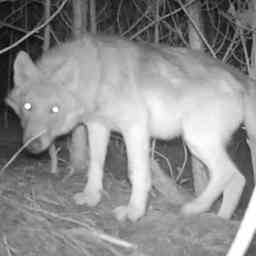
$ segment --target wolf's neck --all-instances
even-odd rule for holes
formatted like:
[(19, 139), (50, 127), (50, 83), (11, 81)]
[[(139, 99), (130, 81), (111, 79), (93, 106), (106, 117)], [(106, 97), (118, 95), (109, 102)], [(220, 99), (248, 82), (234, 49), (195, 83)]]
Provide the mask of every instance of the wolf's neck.
[(51, 49), (44, 54), (37, 64), (42, 71), (50, 78), (55, 71), (71, 59), (73, 59), (77, 65), (79, 77), (78, 86), (74, 93), (78, 100), (82, 102), (85, 108), (85, 113), (92, 112), (95, 107), (95, 98), (97, 94), (101, 66), (100, 61), (99, 51), (97, 47), (97, 42), (94, 38), (88, 35), (80, 39), (65, 43), (60, 46)]

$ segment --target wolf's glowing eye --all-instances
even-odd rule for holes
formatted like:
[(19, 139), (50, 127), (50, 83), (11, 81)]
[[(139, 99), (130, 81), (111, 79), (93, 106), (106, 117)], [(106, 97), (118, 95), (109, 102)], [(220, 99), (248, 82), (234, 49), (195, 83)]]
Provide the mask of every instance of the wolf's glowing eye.
[(58, 113), (59, 111), (59, 107), (58, 106), (54, 106), (51, 108), (51, 112), (54, 113)]
[(24, 102), (24, 106), (23, 104), (25, 110), (29, 111), (33, 108), (32, 107), (31, 103), (27, 102), (25, 104)]

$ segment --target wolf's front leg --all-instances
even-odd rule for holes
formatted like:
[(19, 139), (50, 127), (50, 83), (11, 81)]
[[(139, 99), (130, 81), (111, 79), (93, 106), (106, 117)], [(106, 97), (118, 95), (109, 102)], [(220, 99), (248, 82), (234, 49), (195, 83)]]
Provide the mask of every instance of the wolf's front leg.
[(132, 186), (132, 190), (130, 200), (128, 206), (121, 206), (117, 207), (114, 211), (116, 216), (118, 220), (122, 221), (127, 218), (132, 221), (136, 221), (145, 214), (146, 207), (148, 195), (148, 193), (151, 187), (151, 176), (149, 164), (149, 136), (146, 127), (138, 125), (132, 127), (127, 129), (127, 131), (123, 133), (126, 145), (128, 157), (129, 171), (129, 175)]
[(90, 206), (94, 206), (98, 204), (101, 198), (101, 193), (103, 186), (103, 171), (108, 141), (110, 132), (105, 127), (100, 124), (96, 123), (91, 123), (87, 125), (88, 131), (89, 142), (90, 152), (90, 160), (88, 174), (88, 180), (83, 192), (75, 194), (74, 199), (76, 203), (80, 205), (82, 204), (86, 204)]

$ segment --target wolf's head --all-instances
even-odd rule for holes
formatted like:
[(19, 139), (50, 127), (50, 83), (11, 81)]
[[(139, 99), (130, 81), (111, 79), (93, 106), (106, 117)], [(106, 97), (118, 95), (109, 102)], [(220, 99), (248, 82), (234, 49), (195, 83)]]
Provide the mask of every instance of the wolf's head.
[(16, 58), (14, 65), (14, 87), (7, 97), (6, 102), (16, 113), (20, 118), (23, 129), (23, 143), (31, 138), (43, 132), (42, 136), (36, 139), (28, 146), (28, 150), (34, 153), (38, 153), (48, 148), (55, 137), (67, 133), (81, 121), (83, 111), (83, 107), (76, 90), (78, 86), (78, 72), (77, 63), (72, 58), (66, 61), (50, 72), (46, 73), (38, 65), (34, 64), (30, 57), (24, 52), (20, 52)]

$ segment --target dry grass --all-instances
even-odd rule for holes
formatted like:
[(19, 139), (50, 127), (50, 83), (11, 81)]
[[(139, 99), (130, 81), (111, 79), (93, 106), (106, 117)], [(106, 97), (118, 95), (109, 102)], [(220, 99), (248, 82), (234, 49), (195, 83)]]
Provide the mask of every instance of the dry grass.
[[(154, 189), (151, 194), (147, 214), (136, 224), (126, 223), (120, 224), (114, 219), (112, 211), (116, 206), (127, 202), (131, 188), (119, 173), (124, 164), (123, 153), (120, 153), (120, 144), (116, 148), (112, 143), (110, 149), (111, 154), (107, 158), (106, 168), (111, 171), (106, 176), (104, 183), (105, 192), (102, 201), (99, 206), (91, 209), (85, 206), (77, 206), (73, 201), (73, 195), (82, 189), (85, 183), (84, 174), (76, 174), (69, 176), (66, 160), (59, 162), (60, 174), (56, 176), (50, 173), (51, 166), (48, 158), (34, 159), (23, 154), (8, 166), (0, 177), (0, 255), (15, 256), (23, 256), (45, 255), (50, 256), (115, 255), (154, 255), (169, 256), (171, 251), (173, 256), (202, 256), (206, 255), (215, 256), (224, 255), (228, 248), (236, 231), (238, 223), (233, 221), (224, 221), (212, 214), (207, 214), (190, 218), (184, 218), (179, 215), (179, 205), (192, 198), (188, 191), (181, 188), (163, 172), (158, 162), (152, 160), (152, 168)], [(175, 158), (179, 157), (176, 146), (173, 150)], [(1, 167), (7, 162), (6, 158), (0, 160)], [(118, 178), (122, 177), (122, 181), (116, 180), (113, 176), (114, 171)], [(15, 152), (14, 148), (9, 148), (9, 152)], [(254, 255), (252, 246), (250, 255)], [(65, 153), (62, 159), (67, 159)]]
[[(44, 182), (40, 184), (36, 184), (36, 180), (28, 182), (28, 176), (24, 180), (18, 175), (8, 179), (4, 176), (5, 182), (0, 185), (0, 216), (1, 220), (0, 227), (0, 255), (83, 255), (114, 255), (118, 256), (123, 255), (128, 255), (137, 252), (137, 246), (119, 238), (108, 234), (99, 229), (90, 215), (83, 211), (81, 212), (74, 211), (72, 203), (67, 198), (59, 196), (59, 194), (49, 182)], [(27, 175), (32, 175), (27, 172)], [(37, 179), (33, 176), (32, 179)]]

